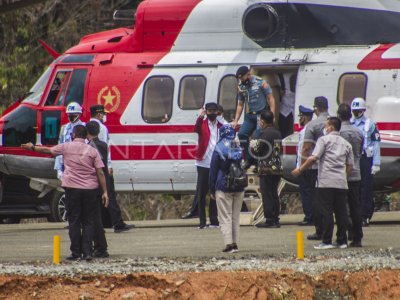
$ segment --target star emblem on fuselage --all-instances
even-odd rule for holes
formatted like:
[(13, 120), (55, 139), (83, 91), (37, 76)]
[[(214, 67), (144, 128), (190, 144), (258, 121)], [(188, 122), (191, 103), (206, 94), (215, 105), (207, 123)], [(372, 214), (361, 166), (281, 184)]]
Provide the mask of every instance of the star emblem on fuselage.
[(111, 113), (112, 112), (116, 111), (120, 103), (121, 97), (119, 89), (115, 86), (112, 86), (110, 89), (108, 86), (104, 86), (99, 92), (97, 98), (97, 104), (104, 105), (105, 110), (106, 110)]

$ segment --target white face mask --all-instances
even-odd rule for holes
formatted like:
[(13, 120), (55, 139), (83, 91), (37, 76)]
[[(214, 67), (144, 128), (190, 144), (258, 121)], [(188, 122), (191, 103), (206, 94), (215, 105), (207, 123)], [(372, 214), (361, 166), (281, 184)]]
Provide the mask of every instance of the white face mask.
[(218, 115), (216, 119), (217, 119), (218, 122), (223, 123), (224, 122), (224, 118), (220, 115)]
[(107, 117), (105, 114), (102, 118), (102, 123), (106, 123), (107, 119)]
[(323, 131), (323, 135), (328, 135), (328, 132), (326, 128), (324, 128)]

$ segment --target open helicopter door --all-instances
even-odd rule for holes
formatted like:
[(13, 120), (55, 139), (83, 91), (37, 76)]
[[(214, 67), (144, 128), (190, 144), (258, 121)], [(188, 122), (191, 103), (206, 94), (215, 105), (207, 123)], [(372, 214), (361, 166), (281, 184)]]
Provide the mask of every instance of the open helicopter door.
[[(288, 55), (285, 60), (264, 64), (257, 64), (251, 65), (251, 73), (263, 78), (268, 83), (272, 90), (275, 100), (275, 108), (274, 115), (279, 119), (280, 105), (285, 88), (290, 89), (294, 94), (295, 105), (293, 112), (293, 118), (295, 118), (295, 110), (297, 97), (296, 96), (297, 87), (303, 80), (303, 72), (307, 59), (306, 55), (299, 59), (290, 59), (290, 55)], [(249, 212), (241, 212), (240, 224), (244, 225), (255, 225), (263, 220), (263, 208), (262, 199), (259, 187), (258, 175), (249, 172), (249, 185), (245, 192), (245, 197), (244, 201)], [(280, 195), (285, 188), (287, 182), (282, 179), (278, 188), (278, 194)], [(288, 74), (294, 75), (295, 80), (292, 82), (289, 81), (285, 82)], [(292, 131), (296, 131), (294, 127)]]

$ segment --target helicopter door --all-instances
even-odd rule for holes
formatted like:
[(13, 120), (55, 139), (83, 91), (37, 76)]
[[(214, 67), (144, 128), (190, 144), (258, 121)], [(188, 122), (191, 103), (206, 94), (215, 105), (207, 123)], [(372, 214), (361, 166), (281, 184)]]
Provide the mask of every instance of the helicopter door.
[(38, 140), (44, 145), (57, 145), (59, 138), (59, 133), (61, 128), (61, 124), (68, 122), (65, 113), (65, 107), (72, 102), (77, 102), (82, 105), (86, 93), (87, 77), (90, 69), (86, 67), (80, 67), (78, 68), (58, 68), (54, 73), (51, 84), (42, 109), (38, 118)]

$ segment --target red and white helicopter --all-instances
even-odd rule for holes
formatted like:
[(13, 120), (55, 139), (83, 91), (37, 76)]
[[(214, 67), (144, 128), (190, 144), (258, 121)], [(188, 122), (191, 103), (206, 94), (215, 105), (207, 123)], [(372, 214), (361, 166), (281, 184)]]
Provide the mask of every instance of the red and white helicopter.
[[(45, 46), (56, 59), (32, 88), (30, 93), (20, 104), (10, 108), (0, 119), (0, 173), (33, 178), (41, 184), (32, 185), (45, 194), (57, 185), (53, 168), (54, 159), (22, 150), (19, 145), (28, 141), (49, 146), (57, 143), (60, 126), (67, 122), (65, 106), (72, 101), (80, 102), (84, 108), (83, 121), (89, 120), (89, 106), (102, 103), (109, 112), (106, 124), (110, 130), (112, 158), (117, 191), (167, 191), (186, 192), (195, 190), (196, 175), (194, 157), (197, 138), (193, 131), (196, 115), (205, 102), (216, 101), (225, 107), (225, 119), (232, 120), (236, 109), (237, 81), (234, 75), (240, 65), (252, 66), (252, 72), (267, 79), (279, 100), (274, 74), (281, 72), (297, 72), (295, 103), (311, 108), (314, 97), (322, 95), (329, 99), (329, 112), (334, 115), (340, 102), (350, 103), (355, 96), (365, 97), (368, 108), (367, 112), (378, 124), (382, 136), (381, 151), (382, 158), (381, 171), (375, 177), (376, 187), (400, 187), (400, 123), (398, 115), (400, 111), (400, 84), (398, 76), (400, 65), (400, 3), (396, 0), (279, 0), (271, 1), (233, 0), (144, 0), (137, 9), (133, 28), (121, 28), (84, 36), (78, 44), (60, 55)], [(289, 172), (294, 166), (298, 138), (296, 133), (284, 140), (284, 165), (287, 172), (286, 179), (291, 180)]]

